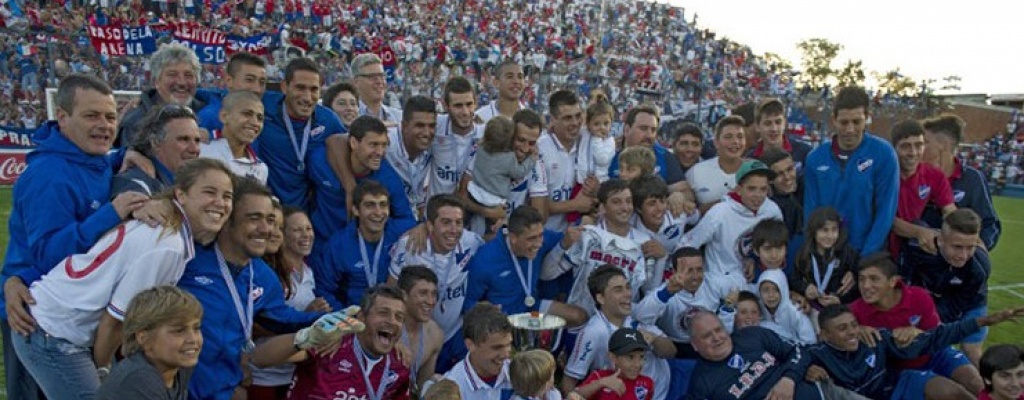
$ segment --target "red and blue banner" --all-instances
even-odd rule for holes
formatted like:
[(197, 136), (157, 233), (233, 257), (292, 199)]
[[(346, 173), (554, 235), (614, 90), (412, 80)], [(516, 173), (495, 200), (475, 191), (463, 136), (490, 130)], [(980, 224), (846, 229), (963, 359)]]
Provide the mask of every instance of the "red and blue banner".
[(266, 56), (270, 55), (270, 46), (273, 38), (269, 35), (263, 34), (246, 37), (236, 35), (231, 35), (227, 36), (226, 46), (226, 52), (229, 57), (235, 53), (245, 51), (261, 56)]
[(27, 166), (26, 156), (35, 146), (31, 139), (33, 134), (33, 130), (4, 126), (0, 126), (0, 185), (12, 185), (25, 170)]
[(143, 56), (151, 54), (156, 51), (156, 42), (153, 30), (148, 26), (133, 26), (111, 25), (102, 26), (88, 25), (88, 34), (90, 41), (95, 50), (102, 55), (113, 56)]
[(227, 36), (221, 31), (217, 29), (208, 28), (195, 23), (183, 23), (177, 25), (173, 33), (172, 38), (174, 42), (182, 44), (192, 49), (198, 57), (201, 63), (208, 64), (221, 64), (226, 62), (227, 54), (226, 46), (227, 42)]

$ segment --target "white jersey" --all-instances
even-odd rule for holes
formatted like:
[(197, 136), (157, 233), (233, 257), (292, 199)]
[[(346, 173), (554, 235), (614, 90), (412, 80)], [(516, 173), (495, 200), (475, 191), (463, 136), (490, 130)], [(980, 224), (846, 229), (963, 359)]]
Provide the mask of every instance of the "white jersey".
[[(500, 115), (497, 104), (497, 100), (493, 100), (492, 102), (486, 105), (482, 106), (476, 110), (475, 114), (480, 120), (482, 124), (486, 124), (488, 121), (496, 116)], [(520, 101), (519, 106), (520, 110), (528, 108), (526, 104)]]
[(705, 260), (708, 282), (713, 284), (712, 293), (720, 299), (732, 289), (744, 290), (747, 283), (743, 273), (743, 263), (752, 253), (751, 237), (754, 226), (760, 221), (766, 219), (783, 219), (781, 210), (772, 200), (766, 199), (756, 214), (731, 196), (723, 196), (723, 201), (711, 207), (695, 228), (683, 235), (679, 245), (697, 248), (705, 246)]
[(258, 159), (251, 147), (246, 147), (246, 157), (235, 158), (232, 153), (227, 139), (223, 138), (218, 138), (206, 143), (200, 143), (200, 157), (215, 159), (224, 162), (231, 171), (238, 176), (243, 177), (250, 177), (256, 179), (262, 184), (266, 185), (268, 177), (268, 166), (262, 160)]
[(469, 161), (476, 150), (478, 143), (483, 138), (483, 125), (475, 125), (471, 131), (463, 136), (452, 132), (452, 122), (449, 115), (439, 115), (437, 119), (437, 128), (435, 138), (431, 149), (433, 156), (430, 166), (431, 172), (428, 179), (429, 195), (433, 196), (439, 194), (451, 194), (455, 192), (462, 175), (471, 165)]
[[(539, 159), (543, 160), (548, 181), (548, 192), (550, 199), (554, 202), (570, 201), (574, 187), (577, 183), (576, 167), (579, 163), (580, 151), (580, 140), (576, 141), (571, 148), (565, 148), (552, 133), (548, 132), (541, 135), (537, 142)], [(562, 232), (568, 227), (565, 214), (550, 214), (545, 225), (545, 229)]]
[(86, 348), (93, 344), (94, 336), (104, 310), (121, 321), (131, 299), (139, 292), (160, 285), (175, 285), (182, 275), (186, 264), (195, 254), (193, 239), (186, 221), (178, 232), (170, 232), (161, 227), (154, 228), (134, 220), (123, 224), (105, 234), (87, 253), (73, 255), (64, 259), (40, 280), (31, 285), (30, 291), (37, 303), (31, 307), (31, 313), (41, 328), (50, 335)]
[(469, 357), (468, 355), (445, 374), (445, 378), (453, 381), (459, 387), (462, 400), (502, 400), (502, 394), (511, 392), (511, 383), (508, 370), (510, 361), (506, 360), (499, 375), (493, 385), (484, 382), (477, 374), (473, 368), (469, 363)]
[(634, 306), (633, 315), (643, 324), (655, 324), (660, 328), (674, 341), (690, 343), (690, 336), (682, 325), (683, 320), (687, 314), (696, 308), (700, 308), (718, 313), (724, 325), (730, 330), (734, 316), (734, 312), (720, 311), (721, 300), (713, 295), (705, 280), (698, 289), (696, 293), (691, 293), (685, 290), (681, 290), (673, 295), (668, 292), (664, 284), (646, 295), (640, 303)]
[(427, 251), (420, 253), (410, 253), (406, 248), (409, 239), (409, 235), (403, 235), (391, 248), (391, 264), (389, 268), (390, 276), (397, 280), (403, 267), (413, 265), (421, 265), (429, 268), (438, 276), (438, 301), (431, 318), (436, 322), (445, 334), (445, 342), (451, 339), (462, 325), (461, 315), (466, 291), (465, 287), (468, 276), (468, 271), (466, 267), (471, 258), (484, 243), (483, 239), (477, 234), (464, 229), (459, 242), (453, 251), (443, 254), (433, 253), (429, 239), (427, 243)]
[(736, 186), (735, 174), (728, 174), (723, 171), (720, 166), (718, 157), (714, 157), (697, 163), (686, 172), (685, 178), (695, 192), (698, 204), (706, 204), (718, 201)]
[(667, 256), (655, 263), (655, 267), (648, 275), (644, 287), (646, 293), (661, 285), (665, 280), (669, 279), (673, 271), (673, 266), (668, 265), (668, 256), (674, 253), (680, 246), (679, 241), (685, 231), (687, 224), (699, 222), (699, 211), (695, 212), (689, 216), (682, 215), (676, 219), (670, 212), (666, 211), (663, 216), (660, 227), (655, 231), (648, 229), (643, 223), (639, 215), (635, 214), (631, 217), (630, 223), (632, 227), (646, 234), (660, 243), (665, 250)]
[[(603, 313), (599, 312), (590, 318), (580, 331), (572, 351), (568, 358), (565, 370), (566, 375), (582, 382), (592, 370), (612, 369), (612, 364), (608, 355), (608, 341), (614, 331), (620, 328), (610, 323)], [(655, 384), (654, 399), (666, 399), (671, 375), (667, 360), (656, 356), (652, 349), (646, 353), (643, 368), (641, 374), (650, 377)], [(622, 325), (647, 331), (657, 336), (664, 337), (665, 333), (652, 324), (642, 324), (628, 316)]]
[(640, 245), (649, 240), (649, 236), (633, 227), (625, 238), (603, 229), (603, 221), (602, 227), (592, 226), (585, 226), (578, 241), (567, 250), (561, 260), (545, 260), (541, 275), (541, 280), (553, 280), (566, 271), (573, 270), (574, 282), (566, 303), (581, 307), (591, 316), (595, 314), (596, 308), (586, 282), (593, 271), (604, 264), (611, 264), (620, 267), (626, 275), (634, 295), (634, 302), (638, 301), (647, 274), (645, 260)]
[(386, 158), (402, 180), (411, 205), (417, 211), (423, 207), (428, 199), (426, 185), (432, 157), (432, 151), (428, 149), (417, 156), (414, 160), (410, 160), (409, 156), (402, 139), (402, 135), (399, 129), (389, 130), (389, 146), (386, 153)]
[(614, 157), (616, 148), (615, 143), (615, 139), (609, 134), (606, 138), (601, 138), (591, 135), (585, 127), (581, 131), (581, 136), (579, 148), (579, 155), (576, 159), (576, 176), (577, 182), (584, 182), (589, 175), (593, 175), (601, 182), (606, 181), (609, 177), (609, 170), (611, 162)]

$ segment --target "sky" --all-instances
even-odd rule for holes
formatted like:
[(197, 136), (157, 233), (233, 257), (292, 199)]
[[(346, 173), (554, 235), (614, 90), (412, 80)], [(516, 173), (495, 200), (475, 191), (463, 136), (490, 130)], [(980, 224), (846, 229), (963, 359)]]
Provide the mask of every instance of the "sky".
[(708, 28), (737, 42), (749, 46), (757, 55), (772, 51), (790, 60), (799, 68), (800, 54), (795, 44), (804, 39), (819, 37), (844, 45), (833, 65), (834, 69), (843, 66), (847, 59), (862, 60), (869, 79), (872, 71), (888, 71), (899, 66), (901, 72), (919, 82), (924, 79), (957, 75), (961, 77), (961, 93), (1024, 93), (1024, 1), (1008, 0), (970, 2), (942, 0), (927, 1), (911, 0), (860, 0), (848, 3), (816, 0), (667, 0), (671, 4), (685, 8), (685, 15), (690, 22), (696, 12), (698, 27)]

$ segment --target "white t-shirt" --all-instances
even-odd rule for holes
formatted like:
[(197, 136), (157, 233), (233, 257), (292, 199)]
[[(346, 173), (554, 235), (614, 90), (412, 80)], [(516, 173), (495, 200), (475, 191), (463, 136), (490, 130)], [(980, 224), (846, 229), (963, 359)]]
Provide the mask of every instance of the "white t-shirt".
[(710, 159), (699, 162), (687, 171), (685, 179), (691, 186), (695, 192), (698, 204), (706, 204), (715, 202), (721, 200), (724, 195), (733, 189), (736, 185), (735, 174), (727, 174), (720, 168), (718, 156)]
[(389, 268), (390, 276), (397, 280), (403, 268), (410, 265), (421, 265), (429, 268), (438, 276), (438, 302), (432, 314), (432, 318), (445, 333), (445, 341), (450, 340), (462, 325), (461, 315), (465, 298), (465, 286), (468, 275), (466, 267), (472, 257), (484, 242), (480, 235), (463, 229), (458, 245), (453, 251), (442, 254), (434, 253), (429, 239), (426, 252), (420, 253), (413, 253), (406, 251), (409, 235), (403, 235), (391, 248), (391, 264)]
[(105, 234), (87, 253), (73, 255), (64, 259), (40, 280), (31, 284), (30, 291), (37, 303), (29, 308), (38, 325), (50, 335), (83, 347), (92, 346), (103, 311), (121, 321), (130, 301), (137, 293), (155, 286), (176, 284), (182, 275), (186, 264), (195, 256), (194, 245), (190, 229), (186, 224), (177, 232), (165, 232), (163, 227), (154, 228), (134, 220), (123, 224)]
[(585, 127), (582, 129), (579, 150), (579, 155), (576, 160), (576, 175), (577, 182), (583, 182), (589, 175), (593, 174), (601, 182), (606, 181), (609, 177), (609, 168), (616, 150), (614, 137), (610, 134), (604, 138), (599, 138), (590, 134)]
[(477, 125), (466, 135), (455, 134), (452, 130), (450, 115), (439, 115), (437, 121), (437, 130), (432, 148), (433, 158), (431, 162), (428, 182), (429, 192), (431, 196), (439, 194), (450, 194), (455, 192), (463, 172), (472, 166), (469, 161), (476, 150), (478, 142), (483, 138), (483, 125)]
[[(564, 148), (553, 133), (545, 132), (538, 140), (539, 159), (543, 160), (548, 181), (548, 194), (553, 202), (570, 201), (573, 189), (577, 182), (576, 167), (579, 163), (580, 151), (579, 140), (570, 148)], [(555, 231), (564, 231), (568, 225), (565, 214), (550, 214), (544, 228)]]
[(232, 153), (227, 138), (218, 138), (206, 143), (200, 143), (200, 157), (215, 159), (219, 160), (225, 163), (232, 172), (241, 177), (251, 177), (266, 185), (269, 171), (267, 165), (261, 160), (257, 158), (255, 152), (248, 146), (245, 157), (235, 158)]

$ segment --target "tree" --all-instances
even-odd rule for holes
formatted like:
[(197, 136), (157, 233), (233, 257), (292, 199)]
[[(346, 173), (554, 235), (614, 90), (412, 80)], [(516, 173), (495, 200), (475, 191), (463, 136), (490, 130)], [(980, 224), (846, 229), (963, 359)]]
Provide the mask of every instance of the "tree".
[(873, 75), (877, 81), (879, 91), (888, 94), (900, 96), (913, 96), (918, 86), (915, 80), (901, 73), (899, 68), (885, 72), (874, 72)]
[(793, 70), (793, 65), (787, 60), (775, 53), (770, 52), (766, 52), (763, 57), (768, 70), (774, 73), (784, 73)]
[(863, 86), (866, 77), (861, 59), (856, 61), (848, 60), (847, 61), (843, 68), (837, 71), (835, 75), (838, 87), (851, 86)]
[(797, 45), (798, 49), (802, 52), (802, 58), (801, 63), (803, 68), (802, 75), (802, 81), (812, 88), (819, 89), (825, 86), (829, 78), (834, 75), (836, 71), (832, 67), (832, 63), (843, 46), (823, 38), (812, 38), (801, 41)]

